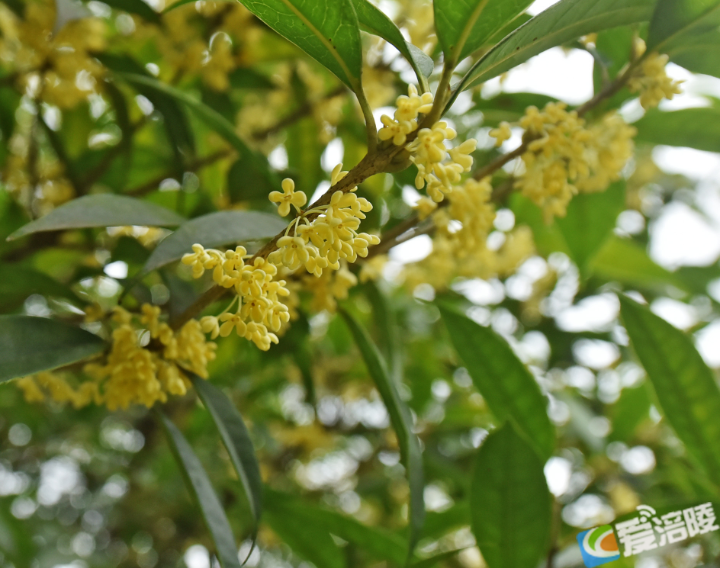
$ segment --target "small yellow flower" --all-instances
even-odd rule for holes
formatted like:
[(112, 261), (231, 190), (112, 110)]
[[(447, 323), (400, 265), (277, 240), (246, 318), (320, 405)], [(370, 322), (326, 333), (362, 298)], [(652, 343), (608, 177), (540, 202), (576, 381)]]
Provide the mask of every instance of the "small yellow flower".
[(503, 142), (511, 138), (512, 134), (509, 123), (504, 121), (499, 124), (498, 128), (490, 130), (489, 136), (496, 139), (495, 146), (497, 147), (501, 146)]
[(302, 206), (304, 206), (307, 201), (307, 196), (301, 192), (295, 192), (295, 185), (293, 179), (287, 178), (282, 181), (282, 186), (283, 192), (274, 191), (270, 193), (269, 197), (270, 201), (279, 204), (278, 211), (280, 216), (287, 216), (290, 212), (291, 204), (299, 211)]
[(230, 313), (224, 313), (219, 318), (223, 323), (219, 330), (219, 334), (223, 337), (229, 336), (232, 331), (235, 330), (239, 336), (243, 337), (245, 335), (247, 328), (246, 324), (239, 313), (232, 314)]

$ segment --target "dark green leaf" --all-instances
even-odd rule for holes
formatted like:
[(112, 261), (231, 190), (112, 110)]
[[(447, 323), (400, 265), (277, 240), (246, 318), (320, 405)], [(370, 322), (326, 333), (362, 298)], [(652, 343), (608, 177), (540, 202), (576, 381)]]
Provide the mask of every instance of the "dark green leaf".
[(612, 414), (612, 428), (610, 438), (617, 441), (629, 442), (635, 430), (642, 421), (649, 416), (650, 408), (652, 404), (647, 384), (644, 382), (639, 386), (630, 388), (626, 388), (622, 390), (620, 397), (614, 406)]
[(434, 4), (435, 18), (435, 24), (439, 41), (448, 60), (457, 63), (484, 45), (499, 30), (520, 15), (531, 2), (530, 0), (435, 0)]
[(181, 432), (164, 413), (158, 412), (174, 455), (190, 492), (201, 511), (215, 547), (215, 551), (222, 568), (240, 568), (240, 563), (238, 559), (238, 551), (230, 525), (220, 502), (200, 461)]
[(330, 510), (322, 508), (284, 493), (277, 492), (266, 489), (265, 495), (269, 512), (277, 517), (291, 517), (297, 520), (309, 533), (331, 535), (335, 535), (359, 548), (373, 558), (389, 561), (395, 565), (404, 563), (406, 550), (403, 539), (393, 533), (377, 528), (366, 526), (352, 518)]
[(7, 240), (16, 239), (29, 234), (46, 231), (115, 226), (173, 226), (182, 224), (185, 220), (174, 212), (152, 203), (131, 197), (109, 194), (98, 194), (81, 197), (71, 201), (53, 210), (48, 214), (24, 226), (10, 235)]
[(555, 444), (555, 433), (546, 410), (547, 402), (533, 376), (524, 364), (517, 357), (508, 343), (490, 328), (479, 325), (455, 309), (439, 303), (440, 311), (449, 333), (451, 341), (479, 391), (498, 421), (510, 419), (517, 428), (531, 443), (540, 456), (546, 459), (551, 455)]
[(179, 229), (167, 237), (156, 247), (144, 267), (142, 272), (148, 272), (180, 259), (185, 254), (191, 252), (192, 244), (199, 243), (206, 247), (214, 247), (249, 241), (259, 240), (272, 237), (284, 229), (287, 225), (282, 219), (275, 215), (253, 211), (221, 211), (192, 219), (183, 224)]
[(454, 94), (447, 106), (451, 104), (459, 92), (497, 76), (543, 51), (572, 40), (586, 34), (618, 26), (636, 23), (648, 20), (651, 16), (655, 0), (562, 0), (533, 18), (505, 38), (479, 60), (469, 71), (454, 90)]
[(103, 0), (103, 3), (114, 8), (130, 13), (135, 14), (152, 23), (159, 24), (160, 22), (160, 15), (152, 9), (147, 3), (142, 0)]
[(103, 352), (107, 345), (100, 337), (74, 326), (57, 321), (45, 318), (15, 315), (2, 315), (0, 319), (0, 382), (71, 364)]
[(472, 529), (484, 559), (489, 568), (534, 568), (548, 549), (551, 521), (551, 498), (543, 472), (543, 464), (524, 439), (514, 429), (509, 421), (500, 429), (490, 434), (479, 450), (476, 459), (471, 485), (471, 505)]
[(376, 387), (381, 396), (390, 416), (391, 422), (398, 439), (404, 464), (407, 472), (410, 491), (409, 523), (410, 529), (408, 556), (411, 555), (419, 536), (425, 516), (423, 491), (424, 487), (422, 458), (419, 440), (412, 430), (412, 419), (409, 409), (400, 396), (397, 385), (390, 377), (384, 359), (364, 328), (346, 311), (342, 310), (341, 314), (345, 320), (354, 338)]
[(716, 28), (720, 23), (720, 0), (658, 0), (651, 20), (648, 34), (647, 47), (649, 51), (656, 50), (664, 53), (671, 52), (675, 48), (682, 45), (683, 41), (687, 38), (692, 42), (693, 36)]
[(688, 451), (704, 469), (715, 484), (720, 483), (720, 391), (712, 373), (695, 348), (691, 338), (643, 306), (621, 294), (621, 315), (633, 347), (641, 363), (647, 372), (665, 416)]
[(403, 372), (402, 364), (403, 366), (399, 330), (396, 326), (395, 315), (389, 301), (384, 292), (380, 290), (375, 282), (369, 282), (364, 285), (365, 293), (372, 306), (373, 312), (380, 338), (380, 343), (384, 355), (388, 364), (391, 376), (397, 383), (401, 380)]
[(194, 376), (193, 383), (198, 394), (211, 415), (230, 457), (249, 503), (256, 527), (260, 520), (262, 505), (262, 485), (259, 466), (250, 437), (241, 415), (225, 394), (206, 380)]
[(672, 61), (695, 73), (705, 74), (720, 78), (720, 59), (716, 56), (720, 49), (720, 31), (717, 26), (712, 29), (700, 31), (689, 35), (683, 36), (683, 40), (680, 44), (673, 47), (669, 54)]
[(325, 66), (352, 89), (358, 92), (362, 65), (362, 53), (358, 21), (351, 0), (240, 0), (243, 5), (276, 32), (296, 45)]
[(424, 52), (415, 46), (405, 41), (400, 31), (391, 19), (367, 0), (352, 0), (360, 25), (368, 31), (384, 39), (396, 48), (406, 58), (413, 68), (420, 82), (423, 77), (430, 77), (434, 68), (434, 62)]
[(571, 258), (578, 266), (582, 274), (586, 274), (590, 262), (611, 235), (616, 223), (617, 216), (624, 209), (625, 201), (625, 181), (614, 182), (605, 192), (595, 193), (582, 193), (574, 197), (568, 206), (566, 216), (556, 221), (571, 253)]
[(651, 144), (659, 144), (675, 146), (683, 146), (713, 152), (720, 152), (720, 104), (709, 107), (684, 109), (670, 112), (664, 112), (654, 109), (647, 112), (643, 118), (632, 125), (638, 129), (637, 140)]
[(64, 298), (76, 302), (78, 298), (70, 288), (47, 275), (30, 268), (13, 265), (0, 265), (0, 308), (7, 311), (12, 310), (24, 301), (29, 295), (36, 294), (51, 297)]

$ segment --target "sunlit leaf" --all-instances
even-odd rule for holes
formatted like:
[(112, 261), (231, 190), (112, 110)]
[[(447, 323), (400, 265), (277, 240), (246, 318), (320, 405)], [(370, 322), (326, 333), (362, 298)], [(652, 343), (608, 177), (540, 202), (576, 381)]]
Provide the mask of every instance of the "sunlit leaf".
[(286, 223), (276, 215), (253, 211), (239, 211), (222, 211), (198, 217), (186, 222), (176, 231), (163, 240), (154, 250), (144, 267), (142, 272), (148, 272), (180, 259), (185, 254), (191, 252), (192, 245), (198, 243), (206, 247), (214, 247), (264, 239), (274, 236), (286, 227)]
[(524, 364), (517, 357), (508, 343), (491, 328), (479, 325), (455, 309), (440, 303), (438, 305), (452, 342), (480, 394), (485, 398), (490, 409), (499, 421), (510, 420), (514, 425), (529, 441), (539, 455), (546, 459), (551, 455), (555, 444), (555, 433), (546, 410), (547, 402), (533, 376)]
[(189, 491), (201, 512), (213, 542), (217, 556), (222, 568), (240, 568), (240, 563), (238, 559), (238, 549), (230, 525), (220, 502), (200, 461), (181, 432), (164, 413), (160, 412), (158, 414), (164, 428), (170, 447), (185, 480)]
[(658, 0), (649, 27), (647, 45), (648, 50), (656, 50), (664, 53), (670, 51), (675, 47), (681, 46), (686, 38), (692, 43), (694, 35), (716, 29), (720, 22), (720, 0)]
[(523, 437), (516, 432), (511, 423), (507, 422), (502, 428), (490, 434), (478, 451), (471, 483), (471, 508), (472, 528), (476, 541), (489, 568), (534, 568), (548, 549), (551, 520), (551, 498), (543, 471), (543, 463)]
[(716, 484), (720, 483), (720, 391), (713, 375), (688, 336), (643, 306), (624, 295), (620, 295), (622, 320), (628, 333), (633, 348), (650, 379), (664, 415), (689, 452)]
[(108, 346), (101, 338), (75, 326), (46, 318), (17, 315), (0, 315), (0, 382), (33, 374), (42, 371), (50, 370), (83, 360), (103, 352)]
[(10, 235), (7, 240), (16, 239), (29, 234), (46, 231), (115, 226), (174, 226), (182, 224), (186, 220), (174, 212), (153, 203), (130, 197), (111, 194), (98, 194), (77, 198), (53, 210), (48, 214), (24, 226)]

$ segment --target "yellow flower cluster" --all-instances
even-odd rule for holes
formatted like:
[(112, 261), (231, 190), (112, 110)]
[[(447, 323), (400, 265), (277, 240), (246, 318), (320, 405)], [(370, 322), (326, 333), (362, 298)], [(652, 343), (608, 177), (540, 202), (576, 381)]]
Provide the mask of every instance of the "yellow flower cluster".
[(621, 170), (632, 154), (633, 146), (632, 139), (636, 131), (613, 112), (606, 114), (599, 122), (589, 126), (573, 111), (567, 112), (565, 103), (548, 103), (542, 112), (533, 106), (529, 107), (519, 124), (525, 131), (524, 139), (529, 140), (528, 150), (521, 156), (526, 169), (517, 181), (517, 185), (524, 195), (541, 207), (547, 219), (565, 215), (567, 204), (578, 191), (603, 191), (610, 182), (619, 178)]
[(0, 6), (0, 60), (10, 65), (19, 75), (18, 80), (21, 88), (31, 96), (62, 108), (72, 108), (96, 90), (97, 79), (103, 74), (103, 67), (89, 53), (105, 48), (105, 27), (103, 22), (96, 18), (85, 18), (69, 21), (53, 35), (56, 18), (55, 2), (48, 0), (33, 0), (25, 4), (25, 19), (19, 20), (6, 6)]
[[(150, 408), (157, 402), (166, 402), (168, 395), (184, 395), (191, 384), (183, 370), (207, 379), (207, 365), (215, 356), (215, 344), (206, 340), (198, 321), (191, 320), (175, 333), (169, 325), (160, 321), (160, 307), (144, 304), (139, 322), (128, 312), (116, 306), (112, 319), (119, 325), (113, 330), (111, 349), (104, 364), (90, 363), (84, 366), (84, 371), (92, 380), (81, 383), (78, 388), (73, 388), (63, 376), (55, 373), (44, 373), (20, 379), (17, 383), (29, 402), (46, 400), (45, 392), (54, 400), (61, 403), (70, 402), (78, 409), (93, 402), (106, 405), (110, 410), (125, 409), (132, 404), (142, 404)], [(143, 348), (141, 342), (144, 333), (149, 333), (151, 343)], [(93, 307), (89, 315), (92, 320), (98, 315)]]
[(312, 293), (312, 300), (311, 309), (316, 312), (326, 310), (332, 313), (336, 311), (337, 307), (337, 300), (346, 300), (349, 294), (349, 289), (357, 285), (358, 279), (353, 273), (348, 270), (346, 262), (342, 261), (338, 270), (332, 272), (326, 271), (319, 277), (315, 277), (307, 274), (303, 279), (304, 288), (308, 290)]
[(665, 67), (669, 59), (668, 55), (653, 53), (647, 56), (635, 73), (629, 80), (627, 85), (629, 90), (634, 93), (640, 93), (640, 103), (644, 109), (656, 107), (664, 98), (671, 99), (682, 92), (680, 88), (681, 81), (676, 81), (667, 76)]
[[(410, 154), (410, 160), (417, 166), (418, 172), (415, 182), (417, 189), (425, 187), (428, 194), (436, 203), (442, 201), (445, 194), (452, 190), (452, 185), (460, 182), (462, 173), (470, 171), (473, 161), (470, 154), (475, 151), (477, 143), (475, 139), (468, 139), (457, 147), (448, 150), (445, 143), (455, 138), (457, 134), (446, 122), (440, 121), (427, 128), (421, 128), (414, 139), (405, 148)], [(382, 141), (391, 140), (397, 146), (405, 145), (409, 134), (417, 129), (420, 115), (429, 113), (433, 105), (433, 95), (425, 92), (421, 97), (414, 86), (410, 84), (408, 96), (402, 95), (397, 98), (396, 103), (397, 108), (392, 119), (387, 114), (380, 117), (384, 127), (379, 131), (378, 136)]]
[[(205, 316), (199, 321), (204, 333), (210, 333), (213, 339), (220, 335), (224, 337), (229, 335), (234, 331), (240, 336), (252, 341), (260, 350), (268, 350), (271, 343), (279, 343), (276, 333), (290, 318), (287, 306), (279, 300), (290, 295), (285, 280), (277, 280), (278, 268), (266, 259), (258, 257), (251, 264), (244, 261), (250, 257), (244, 247), (239, 246), (234, 250), (228, 250), (224, 253), (213, 249), (205, 249), (199, 244), (194, 244), (192, 253), (187, 253), (181, 262), (192, 267), (193, 274), (197, 279), (207, 270), (212, 269), (215, 283), (226, 288), (233, 288), (237, 296), (220, 316)], [(237, 300), (238, 305), (234, 313), (229, 312)]]
[[(302, 266), (310, 273), (320, 277), (325, 269), (339, 270), (341, 260), (355, 262), (358, 256), (363, 257), (367, 256), (369, 246), (380, 243), (377, 236), (358, 232), (361, 219), (365, 218), (364, 213), (373, 209), (369, 201), (356, 195), (357, 186), (345, 193), (339, 190), (334, 192), (329, 204), (315, 207), (304, 212), (293, 220), (277, 243), (278, 249), (269, 256), (270, 261), (294, 271)], [(271, 201), (280, 201), (289, 208), (289, 203), (295, 203), (294, 184), (288, 179), (283, 182), (284, 195), (274, 191), (270, 196)], [(334, 168), (331, 177), (331, 182), (333, 186), (347, 175), (340, 164)], [(313, 220), (307, 219), (310, 214), (318, 214)], [(304, 194), (300, 200), (304, 204)]]

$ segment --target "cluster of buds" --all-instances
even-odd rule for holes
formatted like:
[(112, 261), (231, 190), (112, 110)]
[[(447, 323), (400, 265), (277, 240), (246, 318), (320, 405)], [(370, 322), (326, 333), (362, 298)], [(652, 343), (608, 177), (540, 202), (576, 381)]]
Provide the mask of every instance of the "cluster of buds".
[(394, 114), (394, 118), (391, 118), (387, 115), (381, 115), (381, 121), (384, 126), (378, 133), (379, 139), (383, 141), (390, 140), (397, 146), (402, 146), (407, 141), (407, 135), (417, 129), (418, 125), (418, 118), (420, 114), (428, 114), (432, 108), (434, 97), (430, 92), (419, 95), (414, 85), (409, 85), (409, 95), (401, 95), (396, 100), (396, 105), (397, 109)]

